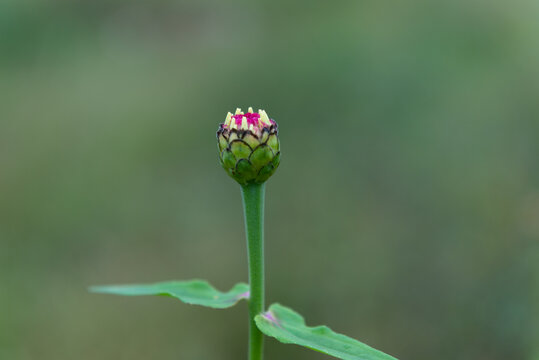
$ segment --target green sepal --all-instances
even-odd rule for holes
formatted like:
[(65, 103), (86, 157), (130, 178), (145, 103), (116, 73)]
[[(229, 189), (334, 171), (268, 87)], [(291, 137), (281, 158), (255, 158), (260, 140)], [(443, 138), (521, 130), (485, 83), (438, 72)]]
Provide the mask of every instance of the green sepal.
[(267, 145), (272, 148), (272, 149), (276, 154), (279, 150), (279, 142), (276, 134), (271, 134), (268, 139), (267, 141)]
[(266, 181), (274, 172), (275, 170), (273, 165), (271, 164), (273, 163), (269, 163), (260, 170), (256, 178), (256, 181), (260, 183), (262, 183)]
[(276, 169), (277, 169), (278, 165), (279, 167), (281, 154), (279, 151), (272, 160), (273, 167)]
[(235, 140), (234, 142), (230, 143), (230, 149), (236, 158), (237, 159), (248, 159), (252, 151), (248, 144), (240, 140)]
[(222, 153), (222, 162), (224, 167), (227, 168), (234, 168), (236, 163), (236, 159), (230, 150), (224, 150)]
[(228, 146), (228, 142), (226, 138), (222, 135), (222, 134), (218, 136), (218, 141), (219, 151), (221, 152)]
[(274, 156), (273, 152), (270, 147), (269, 147), (265, 145), (259, 145), (251, 154), (249, 159), (253, 165), (254, 165), (257, 170), (260, 169), (267, 164), (272, 160)]
[(238, 139), (239, 139), (238, 133), (235, 131), (234, 131), (230, 133), (228, 137), (228, 142), (230, 143), (235, 140)]
[(242, 159), (237, 162), (235, 172), (235, 178), (236, 176), (238, 182), (242, 183), (246, 183), (253, 180), (255, 178), (256, 174), (255, 170), (252, 164), (246, 159)]
[(275, 338), (281, 342), (295, 344), (302, 346), (345, 360), (395, 360), (397, 359), (356, 340), (341, 334), (336, 333), (326, 326), (307, 327), (302, 316), (290, 309), (279, 304), (272, 304), (268, 312), (256, 316), (255, 321), (257, 326), (264, 334)]
[(266, 129), (265, 128), (262, 132), (260, 140), (261, 143), (265, 143), (268, 139), (269, 135), (269, 131)]
[(247, 132), (243, 138), (243, 142), (244, 141), (253, 149), (260, 144), (260, 140), (254, 135), (252, 133), (248, 132), (248, 134)]
[(168, 296), (176, 298), (187, 304), (199, 305), (219, 309), (229, 308), (234, 305), (240, 300), (249, 298), (249, 286), (244, 283), (238, 283), (229, 291), (224, 293), (217, 290), (206, 281), (196, 279), (188, 281), (170, 281), (151, 284), (115, 285), (105, 286), (94, 286), (89, 288), (90, 292), (98, 293), (131, 296), (153, 295)]

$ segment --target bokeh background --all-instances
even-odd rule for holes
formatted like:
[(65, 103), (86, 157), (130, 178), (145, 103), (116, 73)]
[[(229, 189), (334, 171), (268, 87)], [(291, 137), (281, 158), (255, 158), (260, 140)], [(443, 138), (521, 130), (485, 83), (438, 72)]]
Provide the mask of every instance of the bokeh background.
[[(238, 106), (264, 108), (280, 123), (282, 165), (268, 184), (266, 208), (267, 303), (279, 302), (300, 311), (311, 325), (324, 324), (403, 359), (476, 360), (539, 359), (539, 2), (533, 0), (497, 1), (401, 1), (200, 1), (45, 1), (7, 0), (0, 3), (0, 358), (13, 360), (106, 359), (246, 359), (246, 303), (225, 312), (189, 306), (169, 298), (124, 298), (86, 293), (88, 285), (206, 277), (222, 291), (248, 278), (240, 190), (218, 165), (215, 133), (219, 122)], [(324, 355), (267, 339), (267, 359), (329, 359)]]

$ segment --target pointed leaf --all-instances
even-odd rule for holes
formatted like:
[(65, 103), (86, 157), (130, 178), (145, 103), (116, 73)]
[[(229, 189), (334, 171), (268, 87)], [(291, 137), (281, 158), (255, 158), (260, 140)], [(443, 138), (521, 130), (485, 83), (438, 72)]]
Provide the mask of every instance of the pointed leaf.
[(272, 304), (267, 312), (256, 316), (255, 320), (258, 327), (264, 334), (273, 337), (282, 342), (295, 344), (309, 348), (341, 359), (350, 360), (396, 360), (395, 358), (358, 341), (344, 335), (333, 332), (330, 328), (323, 326), (307, 327), (302, 316), (290, 309), (279, 304)]
[(242, 283), (237, 284), (228, 292), (224, 293), (217, 290), (206, 281), (202, 280), (193, 280), (189, 281), (172, 281), (149, 284), (118, 285), (104, 286), (95, 286), (90, 288), (90, 292), (129, 296), (150, 295), (158, 295), (174, 297), (186, 303), (220, 309), (230, 307), (234, 305), (240, 300), (249, 298), (249, 285)]

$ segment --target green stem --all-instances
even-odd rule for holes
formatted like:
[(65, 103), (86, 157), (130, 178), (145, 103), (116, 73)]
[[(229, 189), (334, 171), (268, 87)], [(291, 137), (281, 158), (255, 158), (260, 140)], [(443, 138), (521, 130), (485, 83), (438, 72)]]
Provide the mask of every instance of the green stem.
[(264, 219), (264, 208), (265, 184), (251, 184), (242, 186), (242, 196), (244, 208), (247, 241), (249, 272), (250, 295), (249, 302), (249, 360), (262, 360), (263, 356), (263, 335), (257, 327), (254, 320), (255, 316), (264, 311), (264, 243), (263, 239)]

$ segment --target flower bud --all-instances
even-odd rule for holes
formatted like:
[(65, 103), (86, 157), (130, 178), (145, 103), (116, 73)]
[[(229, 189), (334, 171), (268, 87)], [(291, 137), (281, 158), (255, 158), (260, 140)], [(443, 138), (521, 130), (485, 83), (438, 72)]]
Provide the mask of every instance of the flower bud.
[(241, 185), (254, 184), (262, 184), (274, 173), (280, 162), (280, 147), (278, 137), (278, 127), (276, 122), (268, 117), (267, 113), (263, 109), (254, 114), (252, 107), (245, 114), (238, 108), (235, 114), (228, 113), (224, 123), (220, 124), (217, 134), (220, 162), (227, 173)]

